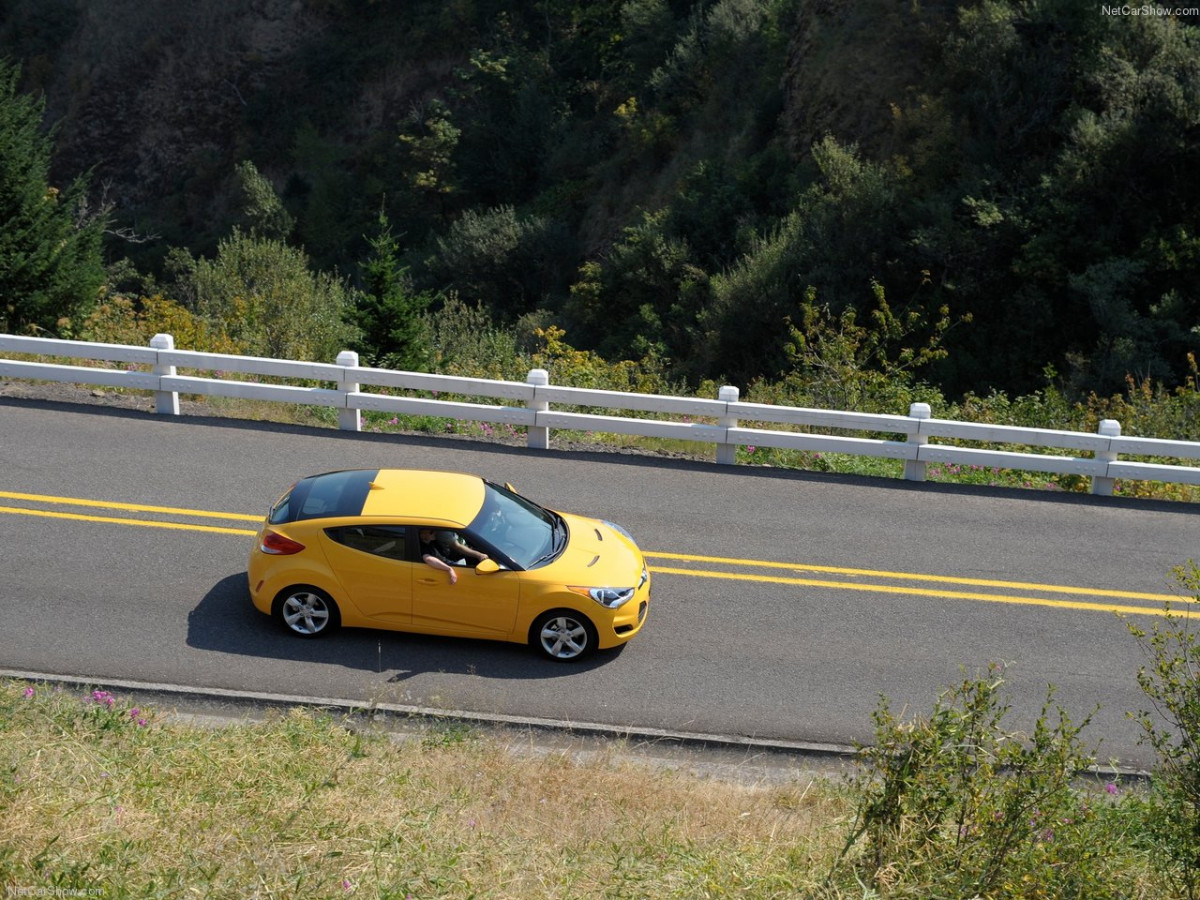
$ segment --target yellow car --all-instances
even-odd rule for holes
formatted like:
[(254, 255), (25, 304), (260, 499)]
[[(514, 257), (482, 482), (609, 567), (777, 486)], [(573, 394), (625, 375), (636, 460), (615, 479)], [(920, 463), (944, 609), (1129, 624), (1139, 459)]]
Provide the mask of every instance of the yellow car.
[(383, 469), (336, 471), (304, 478), (291, 487), (271, 508), (251, 552), (247, 571), (254, 607), (278, 620), (290, 633), (307, 639), (328, 634), (340, 625), (526, 643), (550, 659), (569, 662), (626, 643), (642, 628), (649, 608), (650, 578), (643, 555), (628, 533), (612, 523), (548, 510), (518, 494), (510, 485), (501, 486), (472, 475), (430, 471)]

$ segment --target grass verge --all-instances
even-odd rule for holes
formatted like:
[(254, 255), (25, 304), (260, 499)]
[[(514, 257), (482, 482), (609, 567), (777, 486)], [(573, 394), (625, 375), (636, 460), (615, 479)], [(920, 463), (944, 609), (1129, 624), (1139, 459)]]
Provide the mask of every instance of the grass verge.
[[(273, 898), (633, 898), (738, 898), (838, 900), (1055, 898), (1143, 900), (1180, 896), (1170, 861), (1152, 852), (1156, 794), (1091, 779), (1072, 787), (1068, 782), (1072, 751), (1054, 756), (1058, 728), (1039, 729), (1032, 741), (997, 728), (1006, 708), (989, 693), (979, 704), (960, 701), (993, 682), (970, 682), (941, 700), (933, 715), (906, 722), (878, 718), (877, 750), (865, 752), (861, 772), (845, 780), (797, 770), (792, 780), (721, 780), (637, 761), (618, 747), (583, 759), (563, 753), (519, 755), (499, 737), (455, 724), (398, 740), (355, 719), (302, 708), (215, 726), (192, 723), (102, 691), (0, 680), (0, 885), (6, 896)], [(966, 741), (958, 725), (981, 715), (990, 722)]]
[(59, 890), (58, 896), (137, 897), (364, 897), (432, 898), (804, 896), (841, 838), (836, 826), (849, 809), (838, 786), (808, 777), (787, 784), (753, 785), (717, 781), (628, 761), (616, 753), (583, 763), (561, 755), (517, 759), (498, 739), (458, 728), (398, 742), (321, 713), (297, 710), (261, 721), (212, 728), (189, 724), (109, 694), (0, 682), (0, 882), (11, 896), (29, 890)]

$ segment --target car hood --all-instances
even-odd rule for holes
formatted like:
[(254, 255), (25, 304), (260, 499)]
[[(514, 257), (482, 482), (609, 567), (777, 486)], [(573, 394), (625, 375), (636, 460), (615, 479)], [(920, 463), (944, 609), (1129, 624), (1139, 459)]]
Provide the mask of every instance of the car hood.
[(569, 544), (561, 555), (550, 565), (534, 570), (541, 575), (572, 585), (603, 587), (633, 587), (638, 584), (644, 565), (642, 553), (630, 540), (603, 521), (583, 516), (561, 513), (569, 531)]

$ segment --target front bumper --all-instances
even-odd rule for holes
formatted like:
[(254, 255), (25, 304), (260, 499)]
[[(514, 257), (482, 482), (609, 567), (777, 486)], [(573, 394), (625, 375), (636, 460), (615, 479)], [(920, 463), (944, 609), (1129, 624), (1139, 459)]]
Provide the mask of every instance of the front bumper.
[(601, 646), (612, 646), (626, 642), (640, 631), (648, 616), (651, 590), (651, 579), (647, 570), (647, 580), (639, 587), (634, 596), (617, 611), (611, 621), (611, 638), (606, 641), (602, 639)]

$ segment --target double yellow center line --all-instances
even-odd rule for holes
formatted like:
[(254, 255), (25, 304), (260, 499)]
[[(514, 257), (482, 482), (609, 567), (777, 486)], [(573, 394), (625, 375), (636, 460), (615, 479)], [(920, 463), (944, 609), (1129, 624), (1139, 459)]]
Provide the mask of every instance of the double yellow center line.
[[(1164, 594), (998, 580), (695, 555), (645, 550), (653, 574), (866, 592), (1000, 603), (1125, 614), (1162, 614), (1164, 603), (1184, 604), (1190, 599), (1178, 594)], [(122, 503), (23, 493), (0, 491), (0, 499), (53, 506), (83, 508), (164, 517), (152, 518), (89, 514), (23, 506), (0, 506), (0, 513), (39, 517), (248, 536), (257, 534), (257, 528), (241, 528), (172, 520), (182, 518), (260, 523), (262, 516), (140, 504)], [(1134, 605), (1131, 601), (1151, 602), (1157, 606)], [(679, 565), (662, 565), (656, 561), (671, 561)], [(912, 586), (915, 581), (927, 587)]]
[[(1164, 594), (986, 579), (803, 564), (748, 560), (646, 551), (646, 557), (656, 560), (673, 560), (690, 564), (688, 568), (654, 565), (651, 570), (655, 573), (741, 581), (764, 582), (829, 589), (1004, 603), (1008, 604), (1128, 614), (1163, 614), (1163, 603), (1182, 604), (1191, 599), (1178, 594)], [(926, 584), (987, 589), (973, 591), (942, 587), (913, 587), (911, 581)], [(754, 568), (762, 571), (722, 571), (707, 566)], [(1117, 600), (1153, 602), (1157, 607), (1122, 604)], [(799, 573), (838, 576), (836, 580), (816, 577), (797, 577)], [(1111, 603), (1098, 598), (1113, 598)], [(789, 575), (777, 574), (782, 571), (793, 573)], [(1063, 599), (1072, 597), (1092, 599)]]
[[(205, 518), (232, 521), (261, 522), (264, 516), (214, 512), (202, 510), (102, 501), (63, 497), (0, 491), (0, 499), (65, 506), (81, 507), (168, 516)], [(168, 520), (120, 517), (65, 512), (24, 507), (0, 506), (0, 513), (14, 514), (48, 518), (65, 519), (158, 528), (244, 535), (255, 535), (258, 529), (244, 529), (197, 524), (192, 522), (177, 522)]]

